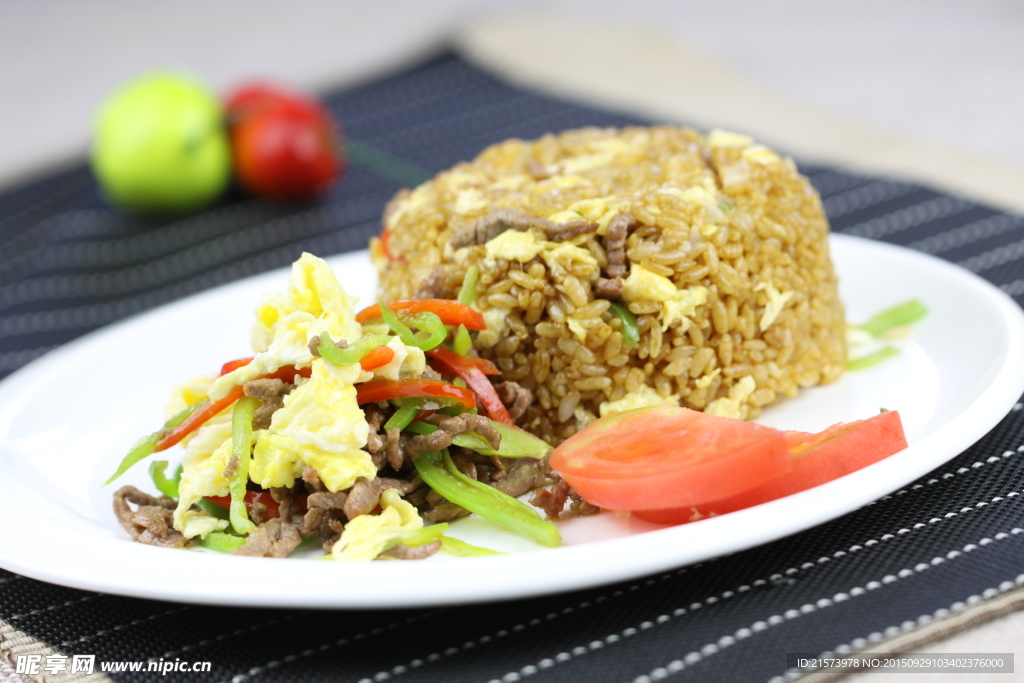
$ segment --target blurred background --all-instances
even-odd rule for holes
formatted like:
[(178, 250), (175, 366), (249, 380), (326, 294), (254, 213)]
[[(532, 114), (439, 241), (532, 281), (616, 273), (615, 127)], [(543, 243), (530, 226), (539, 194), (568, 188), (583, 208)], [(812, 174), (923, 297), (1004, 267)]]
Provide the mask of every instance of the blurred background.
[(560, 24), (560, 48), (575, 55), (600, 54), (615, 46), (589, 39), (591, 27), (645, 33), (654, 41), (677, 41), (714, 64), (794, 102), (837, 114), (903, 137), (950, 147), (1024, 170), (1024, 3), (1017, 0), (780, 1), (563, 0), (541, 3), (477, 0), (378, 0), (374, 2), (231, 0), (215, 3), (192, 0), (141, 3), (117, 0), (35, 2), (2, 0), (0, 10), (0, 186), (15, 182), (86, 151), (94, 111), (103, 98), (127, 79), (154, 68), (173, 66), (189, 69), (221, 91), (249, 76), (269, 76), (307, 87), (323, 89), (365, 80), (429, 54), (480, 22), (516, 21), (528, 38), (530, 16), (555, 17)]

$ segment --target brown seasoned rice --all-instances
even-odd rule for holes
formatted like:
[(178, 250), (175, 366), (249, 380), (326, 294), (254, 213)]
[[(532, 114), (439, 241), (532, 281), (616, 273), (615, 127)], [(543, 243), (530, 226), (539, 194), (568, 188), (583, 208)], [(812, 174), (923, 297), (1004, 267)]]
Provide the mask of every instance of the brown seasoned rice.
[[(534, 141), (509, 140), (486, 149), (472, 162), (462, 163), (410, 192), (400, 193), (385, 210), (387, 245), (375, 238), (370, 249), (381, 276), (382, 295), (389, 299), (408, 298), (438, 264), (445, 268), (445, 296), (454, 299), (470, 266), (480, 268), (476, 305), (484, 312), (490, 328), (479, 335), (477, 347), (503, 371), (503, 376), (533, 391), (537, 398), (526, 414), (523, 426), (555, 444), (604, 413), (663, 401), (746, 419), (758, 416), (762, 407), (807, 387), (835, 380), (843, 372), (846, 355), (844, 314), (828, 249), (828, 226), (818, 195), (791, 161), (741, 135), (717, 131), (705, 136), (687, 128), (576, 129)], [(628, 346), (608, 300), (594, 297), (596, 280), (609, 277), (606, 232), (612, 219), (624, 212), (635, 218), (625, 248), (629, 272), (623, 297), (639, 325), (640, 343)], [(449, 241), (500, 209), (563, 223), (596, 222), (597, 230), (554, 243), (539, 227), (455, 250)]]

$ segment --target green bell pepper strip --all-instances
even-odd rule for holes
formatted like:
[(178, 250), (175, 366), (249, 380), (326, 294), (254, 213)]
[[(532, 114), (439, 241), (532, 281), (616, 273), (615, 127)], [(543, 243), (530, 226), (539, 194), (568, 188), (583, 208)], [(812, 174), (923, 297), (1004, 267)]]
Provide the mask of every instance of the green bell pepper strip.
[(189, 406), (169, 419), (160, 430), (138, 440), (123, 459), (115, 472), (102, 486), (109, 485), (135, 464), (155, 452), (156, 445), (160, 440), (175, 428), (182, 424), (186, 419), (209, 403), (209, 399), (204, 399)]
[(894, 328), (910, 325), (922, 319), (927, 313), (927, 308), (919, 301), (914, 299), (886, 310), (874, 316), (864, 324), (858, 327), (876, 337), (880, 337), (886, 332)]
[(423, 409), (413, 406), (405, 406), (400, 408), (384, 423), (384, 429), (385, 433), (396, 428), (401, 431), (407, 428), (416, 418)]
[(341, 366), (351, 365), (360, 362), (372, 349), (385, 345), (390, 341), (391, 337), (387, 335), (369, 335), (361, 338), (346, 348), (339, 350), (327, 332), (320, 334), (320, 342), (317, 348), (318, 352), (322, 358), (334, 365)]
[(892, 346), (886, 346), (878, 350), (865, 356), (849, 360), (847, 363), (847, 370), (854, 371), (864, 370), (880, 363), (889, 358), (899, 354), (899, 350)]
[(464, 406), (456, 404), (456, 405), (441, 408), (435, 411), (437, 413), (451, 416), (469, 413), (470, 414), (478, 414), (478, 408), (465, 408)]
[(432, 543), (441, 539), (448, 527), (448, 523), (438, 523), (409, 533), (402, 537), (396, 539), (396, 545), (399, 543), (412, 547), (416, 547)]
[(424, 351), (428, 351), (435, 348), (445, 341), (448, 335), (448, 331), (442, 320), (437, 314), (428, 311), (424, 311), (407, 317), (406, 319), (421, 331), (415, 335), (415, 345)]
[[(447, 338), (448, 331), (438, 314), (424, 311), (411, 315), (401, 317), (390, 307), (385, 302), (379, 302), (381, 316), (389, 326), (402, 340), (407, 346), (415, 346), (425, 351), (435, 348)], [(412, 333), (409, 323), (419, 329), (420, 333)]]
[(409, 327), (400, 320), (396, 312), (384, 302), (382, 300), (379, 305), (380, 306), (381, 316), (388, 325), (402, 340), (406, 344), (412, 346), (416, 345), (415, 335)]
[(232, 527), (239, 534), (246, 535), (256, 529), (256, 525), (249, 519), (244, 501), (249, 475), (249, 463), (251, 458), (252, 440), (252, 422), (255, 410), (261, 404), (258, 398), (243, 395), (236, 403), (232, 413), (232, 457), (237, 458), (238, 463), (228, 483), (231, 501), (229, 508), (229, 520)]
[(627, 346), (631, 346), (639, 342), (640, 336), (638, 324), (635, 317), (624, 304), (617, 302), (610, 302), (610, 312), (622, 321), (622, 326), (620, 331)]
[(561, 541), (560, 533), (553, 523), (543, 521), (533, 508), (494, 488), (470, 478), (460, 472), (455, 466), (446, 450), (425, 453), (413, 462), (419, 475), (429, 486), (446, 499), (494, 523), (548, 547), (557, 547)]
[(154, 461), (150, 463), (149, 474), (156, 488), (164, 495), (176, 500), (179, 496), (178, 483), (180, 480), (180, 468), (175, 478), (167, 478), (165, 473), (168, 465), (168, 461)]
[(215, 531), (208, 534), (200, 540), (200, 545), (205, 548), (225, 552), (232, 552), (246, 543), (246, 539), (243, 537)]
[(229, 512), (206, 498), (202, 498), (194, 505), (208, 515), (218, 519), (230, 521)]
[(477, 286), (480, 272), (478, 266), (474, 265), (468, 268), (456, 299), (461, 303), (467, 306), (474, 306), (477, 295)]
[(453, 351), (461, 356), (466, 356), (473, 346), (473, 342), (465, 325), (460, 324), (453, 339)]
[(442, 544), (440, 550), (457, 557), (464, 557), (494, 555), (501, 555), (505, 553), (487, 548), (473, 545), (456, 538), (446, 536), (442, 536), (440, 540)]
[[(501, 438), (499, 450), (492, 449), (488, 441), (483, 437), (473, 432), (465, 432), (454, 435), (452, 441), (456, 445), (471, 449), (483, 455), (516, 458), (526, 457), (542, 459), (552, 450), (551, 446), (542, 440), (516, 427), (492, 420), (490, 420), (492, 426), (499, 434)], [(408, 426), (406, 430), (421, 434), (430, 434), (439, 428), (429, 423), (418, 422)]]

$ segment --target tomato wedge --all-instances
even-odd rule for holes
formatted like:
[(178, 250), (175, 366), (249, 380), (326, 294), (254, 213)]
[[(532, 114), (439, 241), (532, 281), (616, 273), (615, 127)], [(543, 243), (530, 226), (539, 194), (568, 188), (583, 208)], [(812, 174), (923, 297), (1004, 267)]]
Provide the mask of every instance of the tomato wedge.
[[(265, 518), (271, 519), (279, 516), (279, 504), (273, 498), (269, 491), (249, 491), (244, 495), (244, 502), (249, 512), (255, 503), (262, 503), (266, 509)], [(231, 496), (207, 496), (206, 498), (216, 505), (226, 510), (230, 509)], [(305, 514), (307, 510), (307, 495), (296, 495), (291, 497), (298, 507), (301, 514)]]
[[(421, 300), (402, 300), (387, 302), (388, 306), (394, 310), (412, 314), (423, 312), (430, 312), (436, 314), (442, 321), (446, 325), (456, 326), (463, 323), (469, 330), (481, 331), (487, 328), (482, 314), (478, 311), (455, 300), (443, 299), (423, 299)], [(374, 318), (382, 317), (379, 303), (360, 310), (356, 315), (356, 321), (362, 323)]]
[(514, 424), (507, 410), (490, 381), (485, 375), (485, 371), (470, 358), (464, 357), (442, 347), (438, 347), (426, 352), (427, 356), (437, 361), (446, 369), (462, 378), (478, 397), (492, 419), (510, 425)]
[(850, 423), (839, 423), (817, 434), (793, 431), (785, 432), (792, 465), (788, 472), (741, 493), (712, 502), (674, 509), (638, 510), (633, 513), (646, 521), (664, 524), (680, 524), (713, 515), (718, 515), (749, 507), (780, 498), (826, 483), (879, 461), (906, 448), (907, 443), (898, 411), (889, 411), (867, 419)]
[(412, 378), (395, 380), (383, 379), (377, 379), (356, 385), (358, 405), (399, 398), (424, 397), (435, 397), (451, 399), (467, 408), (476, 408), (476, 402), (475, 397), (469, 389), (449, 384), (439, 380)]
[(686, 507), (711, 502), (738, 494), (786, 471), (790, 465), (787, 441), (783, 432), (754, 423), (720, 417), (673, 406), (659, 406), (627, 411), (603, 417), (561, 444), (550, 456), (550, 464), (587, 502), (604, 508), (624, 510), (641, 510)]

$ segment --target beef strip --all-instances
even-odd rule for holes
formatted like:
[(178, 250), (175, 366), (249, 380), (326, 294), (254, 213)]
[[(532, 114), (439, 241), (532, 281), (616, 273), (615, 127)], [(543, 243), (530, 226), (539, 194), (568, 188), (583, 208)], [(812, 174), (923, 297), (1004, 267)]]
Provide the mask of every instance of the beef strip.
[(378, 477), (369, 482), (360, 476), (348, 492), (347, 497), (342, 507), (344, 513), (350, 521), (360, 514), (366, 514), (374, 510), (379, 503), (381, 494), (384, 490), (392, 488), (397, 489), (403, 493), (407, 493), (419, 487), (422, 482), (418, 477), (408, 481), (382, 477)]
[(439, 299), (444, 298), (446, 278), (444, 267), (438, 264), (420, 284), (412, 296), (412, 299)]
[(308, 493), (313, 493), (325, 490), (325, 487), (319, 478), (318, 473), (315, 469), (307, 465), (303, 467), (302, 478), (303, 481)]
[(483, 416), (466, 413), (455, 416), (449, 416), (442, 414), (436, 413), (422, 420), (438, 427), (440, 431), (446, 432), (450, 435), (454, 435), (469, 431), (475, 432), (487, 440), (492, 449), (496, 450), (500, 447), (501, 437), (491, 424), (490, 420)]
[(563, 480), (559, 479), (560, 480), (548, 488), (537, 489), (530, 500), (531, 504), (544, 510), (548, 518), (554, 520), (558, 520), (564, 509), (570, 489), (568, 483)]
[(494, 385), (499, 397), (508, 410), (509, 415), (513, 421), (518, 423), (518, 421), (533, 402), (534, 398), (533, 394), (530, 390), (523, 387), (514, 381), (507, 381)]
[(297, 528), (290, 522), (277, 517), (261, 524), (247, 536), (245, 544), (237, 549), (234, 554), (245, 556), (283, 558), (288, 556), (301, 543), (301, 537)]
[(433, 522), (448, 522), (469, 515), (469, 511), (447, 500), (443, 500), (435, 504), (427, 511), (422, 516), (427, 520)]
[(594, 296), (599, 299), (616, 300), (621, 298), (624, 287), (623, 281), (621, 277), (609, 278), (599, 278), (595, 283), (593, 287)]
[(333, 517), (325, 518), (320, 530), (320, 535), (324, 540), (323, 546), (324, 553), (329, 553), (334, 545), (340, 537), (344, 527), (343, 523), (339, 520)]
[(420, 560), (425, 559), (433, 555), (441, 548), (441, 541), (434, 541), (436, 542), (414, 547), (407, 546), (403, 544), (399, 544), (380, 555), (378, 559), (383, 558), (406, 560)]
[(285, 487), (271, 487), (269, 490), (272, 498), (277, 502), (279, 506), (278, 515), (282, 520), (290, 522), (298, 515), (298, 506), (293, 500), (291, 490)]
[(254, 502), (249, 510), (249, 517), (254, 524), (259, 525), (266, 521), (267, 517), (267, 508), (264, 503), (257, 501)]
[(506, 477), (494, 485), (495, 488), (513, 497), (517, 497), (533, 489), (540, 473), (535, 465), (527, 464), (523, 463), (510, 472)]
[(463, 454), (453, 454), (451, 457), (457, 469), (468, 477), (475, 480), (479, 480), (479, 476), (476, 463), (469, 457)]
[(535, 229), (544, 234), (548, 241), (563, 241), (585, 234), (597, 232), (598, 224), (580, 220), (562, 224), (556, 224), (547, 219), (532, 216), (518, 209), (500, 208), (478, 219), (472, 224), (457, 231), (450, 240), (450, 244), (454, 249), (483, 244), (509, 230), (524, 231)]
[[(314, 358), (315, 357), (320, 357), (319, 348), (321, 342), (320, 335), (315, 335), (310, 338), (307, 346)], [(339, 349), (344, 349), (348, 348), (348, 341), (345, 339), (334, 340), (334, 345)]]
[(323, 491), (319, 491), (308, 496), (307, 501), (307, 509), (341, 510), (344, 506), (349, 493), (343, 491), (335, 492)]
[(222, 474), (224, 479), (229, 480), (233, 477), (237, 470), (240, 463), (240, 459), (237, 454), (232, 454), (228, 461)]
[[(143, 492), (132, 486), (123, 486), (113, 494), (113, 507), (115, 515), (122, 526), (136, 542), (163, 547), (179, 548), (187, 544), (187, 539), (173, 527), (173, 511), (176, 506), (176, 502), (166, 496), (157, 498)], [(136, 510), (132, 510), (129, 503), (139, 506)]]
[(369, 427), (366, 449), (370, 454), (374, 465), (379, 472), (388, 463), (386, 449), (386, 435), (381, 433), (381, 428), (387, 419), (387, 414), (375, 404), (368, 404), (363, 407), (365, 418)]
[(582, 220), (558, 224), (553, 224), (545, 230), (546, 240), (555, 242), (566, 241), (582, 235), (594, 233), (598, 230), (598, 224)]
[(587, 516), (599, 513), (602, 509), (587, 502), (575, 491), (570, 488), (569, 495), (571, 501), (570, 506), (570, 510), (579, 516)]
[(629, 231), (637, 225), (637, 220), (629, 213), (621, 213), (611, 220), (605, 238), (605, 246), (608, 262), (606, 270), (611, 278), (621, 278), (627, 276), (629, 272), (629, 264), (626, 254), (626, 244)]
[(252, 396), (260, 400), (260, 405), (253, 414), (253, 429), (265, 429), (269, 427), (273, 414), (283, 406), (283, 397), (293, 389), (294, 385), (276, 378), (254, 380), (245, 384), (243, 390), (246, 396)]
[(388, 464), (396, 471), (401, 470), (405, 462), (405, 444), (401, 432), (398, 428), (393, 428), (387, 431), (384, 442), (384, 447)]

